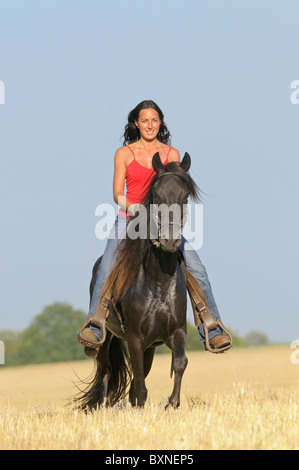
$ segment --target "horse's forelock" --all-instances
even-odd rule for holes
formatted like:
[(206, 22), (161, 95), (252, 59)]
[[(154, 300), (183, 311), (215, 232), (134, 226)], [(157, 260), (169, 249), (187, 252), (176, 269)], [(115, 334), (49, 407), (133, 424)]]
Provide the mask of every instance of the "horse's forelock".
[(184, 181), (187, 186), (190, 197), (196, 202), (200, 202), (200, 190), (188, 172), (186, 173), (181, 167), (179, 162), (171, 162), (163, 166), (163, 170), (155, 174), (147, 188), (143, 198), (143, 204), (147, 209), (151, 202), (151, 196), (155, 185), (158, 179), (162, 176), (169, 174), (170, 178), (173, 175), (178, 176)]

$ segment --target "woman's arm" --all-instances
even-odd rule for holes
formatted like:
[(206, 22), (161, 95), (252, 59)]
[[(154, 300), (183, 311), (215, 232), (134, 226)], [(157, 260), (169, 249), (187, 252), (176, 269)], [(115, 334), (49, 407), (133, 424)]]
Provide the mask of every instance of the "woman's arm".
[(124, 194), (125, 184), (125, 177), (126, 173), (127, 165), (126, 166), (127, 153), (125, 148), (121, 148), (116, 151), (114, 159), (114, 166), (113, 189), (113, 196), (115, 203), (119, 205), (124, 211), (128, 210), (132, 203), (128, 200)]

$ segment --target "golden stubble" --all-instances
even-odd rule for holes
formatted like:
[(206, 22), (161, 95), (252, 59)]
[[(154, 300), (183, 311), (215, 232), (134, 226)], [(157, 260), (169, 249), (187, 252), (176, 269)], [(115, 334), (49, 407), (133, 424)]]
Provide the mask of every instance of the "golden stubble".
[(173, 382), (170, 378), (170, 355), (157, 355), (147, 382), (149, 397), (144, 409), (132, 408), (126, 401), (110, 409), (104, 407), (92, 413), (85, 413), (66, 404), (77, 392), (78, 377), (85, 380), (93, 371), (93, 361), (28, 366), (0, 369), (0, 449), (36, 449), (62, 450), (83, 449), (120, 450), (190, 450), (215, 449), (299, 449), (299, 365), (292, 364), (290, 359), (291, 349), (287, 346), (247, 349), (234, 349), (223, 355), (187, 352), (189, 363), (183, 379), (181, 408), (164, 410)]

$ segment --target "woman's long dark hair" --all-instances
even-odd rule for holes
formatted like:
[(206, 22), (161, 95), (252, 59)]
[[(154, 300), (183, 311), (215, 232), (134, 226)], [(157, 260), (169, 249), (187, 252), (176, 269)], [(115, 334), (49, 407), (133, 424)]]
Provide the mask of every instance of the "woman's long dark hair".
[(150, 108), (155, 110), (158, 114), (160, 119), (160, 125), (159, 132), (156, 138), (161, 142), (165, 144), (170, 145), (170, 138), (171, 136), (164, 121), (164, 116), (162, 111), (159, 107), (154, 101), (150, 100), (144, 100), (137, 105), (128, 115), (128, 122), (125, 127), (125, 131), (123, 137), (123, 144), (124, 146), (138, 141), (140, 137), (140, 133), (138, 128), (135, 124), (139, 117), (139, 114), (142, 109), (146, 109)]

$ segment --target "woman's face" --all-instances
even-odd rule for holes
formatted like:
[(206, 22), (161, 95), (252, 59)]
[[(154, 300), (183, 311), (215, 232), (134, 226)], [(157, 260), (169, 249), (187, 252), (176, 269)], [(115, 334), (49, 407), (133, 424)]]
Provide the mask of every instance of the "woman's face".
[(146, 140), (151, 140), (155, 139), (159, 131), (160, 123), (161, 123), (158, 112), (151, 108), (147, 108), (140, 111), (138, 119), (135, 123), (139, 128), (140, 136)]

